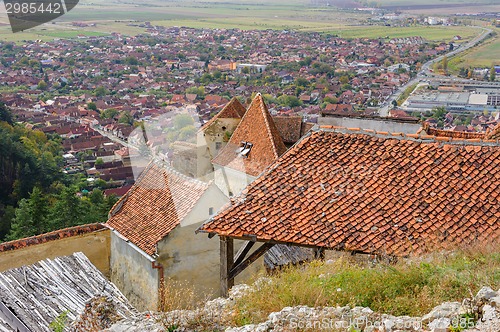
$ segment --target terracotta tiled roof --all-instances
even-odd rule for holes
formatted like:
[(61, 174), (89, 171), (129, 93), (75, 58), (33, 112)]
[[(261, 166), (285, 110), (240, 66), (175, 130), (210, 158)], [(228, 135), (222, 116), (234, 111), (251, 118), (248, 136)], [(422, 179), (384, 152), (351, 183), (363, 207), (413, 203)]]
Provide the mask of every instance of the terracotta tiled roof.
[(202, 126), (201, 131), (208, 127), (218, 119), (227, 118), (235, 118), (239, 119), (243, 117), (246, 111), (245, 107), (244, 107), (236, 97), (233, 97), (229, 103), (228, 102), (221, 111), (206, 123)]
[(485, 137), (485, 133), (469, 132), (460, 131), (442, 130), (430, 127), (428, 122), (424, 122), (422, 128), (428, 135), (439, 137), (447, 137), (455, 139), (484, 139)]
[(97, 223), (96, 224), (92, 224), (77, 226), (69, 228), (59, 230), (35, 236), (3, 243), (0, 244), (0, 252), (3, 252), (22, 248), (34, 245), (45, 243), (52, 241), (71, 237), (94, 232), (107, 228), (104, 225)]
[(500, 123), (498, 123), (492, 130), (487, 132), (486, 134), (486, 138), (489, 139), (493, 139), (500, 140)]
[(294, 117), (278, 116), (272, 118), (282, 138), (284, 143), (294, 143), (298, 141), (301, 136), (302, 122), (302, 117), (292, 116)]
[[(273, 120), (261, 95), (257, 94), (230, 139), (228, 143), (214, 159), (212, 163), (224, 166), (229, 167), (246, 173), (255, 176), (259, 174), (285, 152), (286, 148)], [(246, 158), (239, 155), (239, 148), (242, 142), (252, 143), (252, 147)]]
[(355, 129), (350, 130), (331, 127), (310, 134), (284, 155), (214, 218), (201, 227), (200, 231), (235, 237), (255, 236), (259, 240), (366, 252), (398, 255), (417, 254), (451, 245), (500, 240), (500, 146), (497, 142), (473, 140), (445, 140), (426, 136), (410, 135), (406, 136)]
[(106, 225), (115, 230), (152, 257), (156, 251), (156, 244), (173, 230), (182, 221), (195, 205), (209, 185), (192, 179), (152, 162), (148, 166), (128, 193), (119, 200), (111, 210), (109, 219)]

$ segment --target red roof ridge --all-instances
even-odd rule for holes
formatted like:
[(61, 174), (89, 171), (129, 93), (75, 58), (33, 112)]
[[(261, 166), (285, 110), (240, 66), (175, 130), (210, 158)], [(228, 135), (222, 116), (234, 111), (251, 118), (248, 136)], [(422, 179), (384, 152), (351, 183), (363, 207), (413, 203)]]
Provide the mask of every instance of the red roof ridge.
[(47, 233), (25, 238), (2, 243), (0, 245), (0, 252), (2, 252), (19, 249), (30, 246), (40, 244), (46, 243), (52, 241), (62, 239), (89, 233), (105, 229), (107, 228), (101, 223), (95, 223), (93, 224), (81, 225), (58, 230)]
[[(284, 147), (284, 144), (271, 116), (260, 92), (256, 94), (256, 95), (249, 107), (249, 111), (254, 103), (254, 101), (258, 103), (257, 107), (259, 108), (263, 115), (265, 120), (266, 129), (270, 138), (271, 138), (272, 146), (274, 152), (275, 158), (279, 158), (284, 151), (279, 152), (277, 145), (280, 143), (276, 140), (282, 141), (281, 142)], [(286, 152), (286, 147), (285, 150)]]
[(362, 134), (384, 138), (390, 138), (428, 143), (437, 142), (435, 143), (447, 142), (456, 145), (478, 145), (485, 146), (500, 145), (500, 136), (498, 139), (476, 138), (465, 138), (446, 136), (441, 136), (429, 135), (424, 131), (414, 134), (407, 134), (399, 132), (394, 132), (394, 133), (383, 131), (378, 131), (370, 129), (351, 128), (335, 126), (326, 126), (324, 125), (319, 127), (316, 131), (326, 131), (350, 134)]
[(500, 123), (499, 123), (492, 129), (487, 131), (486, 134), (486, 139), (500, 139)]
[(500, 144), (484, 148), (475, 143), (461, 146), (452, 141), (439, 143), (432, 139), (422, 139), (417, 135), (394, 136), (363, 132), (350, 132), (347, 128), (328, 131), (315, 129), (282, 156), (215, 216), (196, 231), (241, 239), (252, 237), (258, 241), (322, 247), (332, 249), (402, 256), (427, 252), (431, 249), (446, 249), (456, 245), (497, 241), (500, 237), (499, 211), (500, 193), (500, 177), (495, 173), (500, 155)]

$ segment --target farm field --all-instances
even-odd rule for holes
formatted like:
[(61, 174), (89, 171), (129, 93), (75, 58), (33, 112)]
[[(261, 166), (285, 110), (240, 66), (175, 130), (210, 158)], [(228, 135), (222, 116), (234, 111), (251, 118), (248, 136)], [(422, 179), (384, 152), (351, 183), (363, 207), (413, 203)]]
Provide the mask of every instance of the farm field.
[(471, 68), (481, 67), (485, 68), (490, 67), (494, 65), (500, 65), (500, 57), (498, 56), (500, 53), (500, 39), (499, 37), (500, 29), (496, 29), (497, 35), (493, 38), (488, 40), (483, 44), (471, 50), (465, 54), (457, 57), (452, 58), (449, 63), (450, 69), (454, 72), (458, 72), (459, 69), (463, 67), (464, 68), (473, 67)]
[[(49, 40), (53, 38), (73, 38), (80, 34), (91, 35), (100, 35), (115, 31), (130, 35), (135, 35), (144, 32), (143, 28), (128, 26), (131, 21), (143, 22), (148, 21), (154, 25), (171, 26), (182, 26), (198, 28), (279, 29), (291, 29), (299, 31), (314, 31), (338, 35), (345, 38), (393, 38), (415, 36), (422, 36), (431, 41), (451, 41), (454, 36), (461, 35), (465, 41), (478, 33), (477, 29), (470, 27), (425, 27), (421, 26), (398, 28), (393, 27), (360, 25), (370, 14), (338, 9), (334, 7), (310, 7), (310, 0), (294, 0), (286, 3), (280, 0), (262, 0), (257, 4), (242, 0), (234, 0), (230, 3), (219, 0), (179, 2), (171, 0), (150, 0), (139, 5), (115, 0), (110, 1), (96, 0), (91, 2), (84, 0), (72, 11), (58, 19), (55, 24), (48, 24), (20, 33), (12, 34), (8, 25), (1, 25), (8, 22), (3, 5), (0, 6), (0, 40), (17, 42), (34, 39)], [(74, 21), (95, 22), (97, 27), (76, 28), (67, 24)], [(378, 0), (379, 5), (398, 5), (416, 2), (408, 0)], [(465, 0), (438, 0), (434, 1), (424, 0), (418, 4), (445, 3), (465, 3)], [(482, 4), (492, 0), (476, 0)], [(333, 0), (339, 2), (346, 0)]]

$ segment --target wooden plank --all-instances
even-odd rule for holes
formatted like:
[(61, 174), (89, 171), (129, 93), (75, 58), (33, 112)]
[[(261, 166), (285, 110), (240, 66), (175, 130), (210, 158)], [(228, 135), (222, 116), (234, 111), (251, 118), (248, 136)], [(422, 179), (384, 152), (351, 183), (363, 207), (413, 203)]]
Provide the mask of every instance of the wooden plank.
[(249, 257), (233, 268), (229, 271), (229, 278), (233, 280), (234, 282), (234, 278), (243, 271), (251, 264), (259, 258), (264, 254), (265, 254), (267, 250), (268, 250), (275, 245), (274, 244), (266, 243), (264, 243), (264, 244), (252, 253)]
[(233, 239), (225, 236), (220, 236), (220, 272), (221, 292), (221, 296), (226, 297), (229, 295), (229, 290), (234, 284), (234, 276), (232, 279), (230, 276), (230, 270), (234, 263), (234, 243)]
[(232, 267), (231, 268), (238, 265), (239, 264), (243, 261), (248, 253), (255, 243), (254, 241), (246, 241), (242, 247), (240, 249), (237, 254), (236, 254), (234, 263)]

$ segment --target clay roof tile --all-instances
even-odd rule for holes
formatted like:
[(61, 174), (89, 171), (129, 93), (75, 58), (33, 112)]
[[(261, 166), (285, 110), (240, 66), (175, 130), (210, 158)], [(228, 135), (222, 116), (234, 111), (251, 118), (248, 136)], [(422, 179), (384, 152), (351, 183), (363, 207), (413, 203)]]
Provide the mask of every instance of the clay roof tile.
[(201, 231), (241, 238), (245, 234), (255, 234), (258, 240), (309, 246), (321, 246), (333, 249), (343, 248), (368, 252), (404, 255), (464, 244), (473, 240), (481, 242), (500, 240), (500, 207), (500, 145), (465, 141), (455, 142), (423, 141), (418, 137), (381, 137), (377, 134), (354, 132), (344, 129), (325, 129), (311, 133), (286, 153), (249, 186), (243, 195), (237, 197), (213, 219), (201, 227)]

